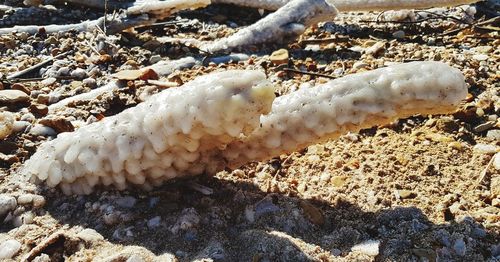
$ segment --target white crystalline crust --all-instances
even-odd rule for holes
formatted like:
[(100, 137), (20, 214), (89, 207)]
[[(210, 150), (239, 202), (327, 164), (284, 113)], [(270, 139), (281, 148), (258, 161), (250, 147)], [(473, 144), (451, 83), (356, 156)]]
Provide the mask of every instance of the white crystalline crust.
[(271, 113), (261, 117), (261, 126), (245, 139), (231, 143), (222, 152), (229, 166), (233, 168), (252, 161), (260, 161), (301, 149), (313, 144), (337, 137), (350, 131), (354, 132), (364, 128), (386, 124), (398, 118), (402, 118), (417, 114), (436, 114), (447, 113), (453, 110), (467, 94), (467, 90), (464, 78), (460, 71), (440, 62), (412, 62), (343, 77), (312, 88), (303, 88), (293, 93), (279, 97), (273, 102)]
[(212, 2), (209, 0), (170, 0), (166, 1), (148, 0), (142, 0), (140, 1), (136, 1), (133, 6), (127, 9), (127, 14), (146, 14), (153, 15), (155, 18), (160, 19), (166, 18), (172, 14), (182, 10), (193, 9), (205, 7)]
[(263, 73), (256, 71), (227, 71), (201, 77), (181, 87), (165, 90), (133, 108), (128, 109), (119, 114), (81, 128), (71, 133), (62, 133), (54, 140), (44, 143), (32, 157), (26, 162), (23, 170), (26, 174), (38, 177), (52, 187), (59, 185), (65, 193), (87, 194), (92, 192), (94, 186), (101, 184), (106, 186), (112, 184), (117, 188), (122, 190), (129, 184), (141, 185), (147, 188), (176, 177), (215, 171), (221, 165), (208, 155), (215, 149), (221, 147), (235, 139), (239, 139), (242, 133), (248, 134), (258, 126), (260, 115), (269, 112), (274, 96), (274, 89), (266, 79)]
[(275, 12), (267, 16), (255, 23), (226, 38), (221, 39), (212, 43), (208, 43), (200, 46), (200, 49), (210, 52), (216, 52), (224, 50), (230, 50), (250, 45), (276, 41), (282, 41), (287, 37), (300, 35), (304, 31), (306, 27), (323, 21), (328, 21), (334, 18), (338, 13), (336, 8), (331, 4), (332, 0), (296, 0), (290, 2)]
[[(372, 11), (398, 10), (405, 9), (421, 9), (434, 7), (455, 6), (477, 2), (480, 0), (331, 0), (331, 3), (341, 12)], [(212, 3), (218, 3), (231, 4), (269, 10), (276, 10), (293, 0), (256, 0), (252, 1), (244, 0), (213, 0)]]

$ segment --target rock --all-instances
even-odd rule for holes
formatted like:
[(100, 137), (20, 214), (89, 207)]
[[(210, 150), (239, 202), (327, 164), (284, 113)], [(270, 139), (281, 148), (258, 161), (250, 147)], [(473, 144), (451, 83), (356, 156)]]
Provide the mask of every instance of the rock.
[(396, 31), (392, 34), (394, 38), (398, 39), (402, 39), (405, 38), (405, 32), (401, 30), (397, 30), (399, 31)]
[(300, 205), (304, 212), (306, 216), (313, 224), (318, 225), (323, 225), (325, 221), (324, 216), (320, 209), (310, 204), (306, 201), (302, 201), (301, 200)]
[(195, 259), (197, 259), (197, 261), (204, 261), (208, 258), (213, 261), (224, 261), (225, 257), (226, 257), (225, 253), (226, 253), (224, 248), (222, 244), (218, 241), (214, 240), (211, 240), (206, 247), (195, 256)]
[(477, 133), (479, 133), (487, 130), (491, 128), (495, 125), (495, 121), (488, 121), (488, 122), (481, 124), (475, 127), (474, 126), (474, 131)]
[(159, 227), (161, 224), (161, 217), (159, 216), (157, 216), (147, 221), (147, 226), (149, 229), (153, 229)]
[(49, 127), (53, 129), (58, 133), (67, 132), (73, 132), (74, 128), (70, 121), (69, 121), (62, 117), (49, 117), (51, 118), (40, 119), (39, 123), (45, 126)]
[(346, 176), (334, 176), (331, 180), (332, 183), (334, 187), (341, 187), (345, 185), (347, 181), (348, 177)]
[(32, 204), (33, 202), (33, 206), (36, 210), (36, 208), (41, 208), (45, 205), (46, 201), (44, 196), (38, 195), (33, 195), (33, 199)]
[(82, 80), (84, 81), (82, 81), (84, 85), (90, 87), (90, 88), (94, 88), (97, 87), (96, 79), (88, 77), (90, 78), (86, 78)]
[(13, 127), (13, 132), (16, 133), (24, 132), (32, 125), (29, 122), (25, 121), (15, 121)]
[(403, 199), (413, 198), (417, 195), (415, 193), (409, 190), (398, 190), (397, 193), (397, 195)]
[(360, 253), (365, 254), (371, 256), (376, 256), (380, 253), (379, 252), (380, 241), (376, 240), (369, 240), (362, 243), (355, 245), (351, 248), (351, 251)]
[(277, 212), (281, 209), (273, 203), (271, 198), (267, 197), (259, 201), (255, 206), (255, 219), (257, 219), (262, 216), (266, 214)]
[(494, 130), (489, 130), (487, 133), (486, 137), (491, 139), (492, 140), (496, 141), (500, 141), (500, 130), (496, 129)]
[(472, 58), (479, 61), (484, 61), (488, 59), (489, 57), (488, 55), (484, 54), (475, 54), (477, 55), (473, 55)]
[(136, 198), (129, 196), (124, 196), (126, 197), (121, 197), (116, 199), (115, 202), (119, 207), (128, 208), (132, 208), (136, 204), (137, 200)]
[(10, 259), (16, 255), (20, 249), (21, 247), (21, 243), (16, 240), (9, 240), (2, 242), (0, 245), (0, 260), (3, 259)]
[(464, 241), (463, 238), (456, 239), (453, 245), (453, 249), (457, 255), (462, 256), (464, 256), (466, 252), (466, 246)]
[(36, 136), (53, 136), (57, 135), (56, 131), (53, 129), (44, 125), (36, 124), (31, 128), (29, 133)]
[(150, 65), (151, 64), (154, 64), (162, 60), (161, 56), (159, 55), (152, 55), (149, 60)]
[(366, 54), (369, 54), (373, 56), (377, 56), (380, 53), (385, 49), (385, 43), (383, 42), (377, 42), (365, 50)]
[(499, 152), (494, 155), (493, 163), (492, 164), (495, 169), (499, 171), (500, 171), (500, 152)]
[(0, 106), (11, 106), (24, 105), (29, 104), (30, 98), (26, 93), (22, 92), (23, 91), (8, 89), (10, 90), (0, 90)]
[(1, 112), (0, 113), (0, 140), (1, 140), (9, 136), (14, 130), (14, 125), (15, 119), (13, 114), (9, 112), (5, 111)]
[(49, 98), (51, 97), (47, 94), (39, 94), (36, 99), (36, 102), (40, 104), (48, 104), (49, 102)]
[(32, 203), (33, 199), (33, 195), (31, 194), (23, 194), (18, 197), (17, 200), (18, 205), (28, 205)]
[(11, 89), (14, 90), (16, 90), (21, 91), (27, 94), (28, 95), (30, 95), (31, 92), (27, 87), (22, 84), (18, 83), (15, 83), (11, 85)]
[(288, 63), (289, 55), (288, 51), (285, 49), (280, 49), (278, 50), (273, 52), (270, 57), (270, 61), (275, 65), (287, 64)]
[(0, 194), (0, 222), (2, 222), (4, 217), (11, 211), (15, 209), (17, 206), (17, 202), (15, 197), (14, 199), (14, 197), (2, 194), (1, 196)]
[(488, 154), (494, 154), (499, 150), (497, 146), (493, 145), (485, 144), (477, 144), (473, 147), (473, 151), (477, 153)]
[(40, 82), (42, 86), (46, 86), (44, 87), (50, 86), (57, 82), (57, 79), (53, 77), (48, 77), (50, 78), (45, 79)]
[(29, 111), (35, 115), (35, 116), (40, 117), (46, 116), (48, 113), (48, 106), (44, 104), (31, 104), (29, 107)]
[(85, 242), (92, 243), (98, 242), (104, 240), (104, 237), (96, 231), (94, 229), (90, 229), (88, 228), (79, 232), (76, 236), (77, 237), (85, 241)]
[(369, 64), (366, 63), (362, 61), (358, 61), (353, 64), (353, 69), (359, 70), (360, 69), (365, 69), (370, 66), (369, 65)]
[(78, 68), (76, 69), (71, 72), (71, 76), (77, 79), (83, 79), (87, 77), (87, 73), (84, 69), (80, 68)]
[(176, 222), (171, 228), (170, 231), (175, 234), (176, 234), (181, 230), (186, 230), (194, 228), (198, 226), (200, 222), (201, 219), (199, 215), (194, 208), (185, 208), (187, 209), (183, 209), (180, 216)]

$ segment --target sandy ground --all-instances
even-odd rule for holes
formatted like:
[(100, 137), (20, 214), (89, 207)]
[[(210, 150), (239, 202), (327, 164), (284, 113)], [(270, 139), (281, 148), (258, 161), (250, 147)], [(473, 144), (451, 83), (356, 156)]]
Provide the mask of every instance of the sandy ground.
[[(5, 76), (39, 62), (42, 54), (70, 53), (43, 71), (50, 71), (84, 69), (92, 80), (59, 79), (54, 82), (33, 81), (14, 84), (4, 81), (2, 89), (17, 89), (30, 94), (25, 106), (7, 106), (2, 109), (14, 112), (17, 120), (27, 121), (29, 125), (0, 142), (0, 198), (15, 198), (17, 203), (8, 209), (0, 228), (0, 245), (14, 238), (22, 247), (9, 261), (369, 261), (500, 261), (500, 172), (491, 161), (500, 148), (499, 50), (498, 23), (469, 27), (464, 22), (476, 23), (486, 19), (480, 11), (473, 18), (459, 8), (430, 10), (441, 15), (434, 20), (417, 11), (417, 23), (406, 20), (390, 23), (377, 13), (346, 14), (308, 31), (291, 44), (248, 47), (244, 52), (255, 55), (244, 61), (205, 65), (174, 73), (165, 80), (181, 83), (208, 72), (236, 68), (264, 68), (271, 80), (280, 86), (277, 94), (289, 93), (302, 82), (320, 83), (329, 80), (323, 77), (284, 71), (286, 66), (272, 66), (269, 56), (275, 49), (286, 48), (290, 54), (289, 67), (335, 77), (403, 62), (423, 60), (442, 61), (462, 70), (469, 85), (469, 95), (455, 114), (441, 116), (416, 116), (381, 127), (364, 130), (359, 134), (346, 134), (337, 140), (311, 146), (299, 152), (221, 172), (213, 177), (204, 176), (169, 183), (150, 192), (134, 189), (120, 192), (107, 188), (86, 196), (66, 196), (56, 189), (33, 185), (20, 175), (19, 168), (48, 136), (29, 130), (45, 116), (46, 105), (58, 99), (53, 97), (54, 89), (64, 98), (87, 91), (106, 82), (106, 76), (123, 69), (147, 66), (155, 59), (174, 59), (188, 55), (201, 56), (196, 50), (179, 44), (158, 44), (153, 40), (162, 36), (211, 40), (231, 33), (259, 19), (258, 10), (220, 6), (182, 13), (167, 26), (138, 29), (136, 33), (123, 33), (113, 39), (109, 54), (96, 54), (97, 33), (69, 33), (29, 36), (22, 34), (0, 36), (0, 73)], [(55, 115), (65, 120), (90, 122), (119, 112), (138, 103), (148, 94), (158, 92), (161, 88), (137, 81), (127, 87), (104, 95), (95, 100), (72, 104)]]

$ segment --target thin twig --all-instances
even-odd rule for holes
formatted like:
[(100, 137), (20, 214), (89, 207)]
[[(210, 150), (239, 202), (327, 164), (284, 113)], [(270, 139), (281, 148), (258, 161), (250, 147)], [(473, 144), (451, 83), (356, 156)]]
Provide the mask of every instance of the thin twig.
[(337, 78), (337, 77), (325, 74), (311, 72), (298, 70), (296, 69), (288, 68), (284, 68), (283, 71), (288, 72), (290, 72), (302, 74), (315, 76), (319, 77), (323, 77), (333, 79)]
[(10, 80), (14, 79), (19, 78), (36, 70), (48, 64), (53, 62), (54, 60), (64, 56), (68, 54), (70, 52), (64, 52), (64, 53), (57, 55), (32, 66), (28, 68), (13, 74), (7, 77), (6, 80)]
[(490, 160), (488, 164), (486, 166), (481, 173), (481, 174), (477, 181), (477, 186), (479, 186), (483, 183), (487, 176), (488, 172), (488, 171), (492, 165), (495, 158), (495, 154)]
[(302, 40), (298, 43), (301, 44), (313, 44), (324, 43), (343, 42), (347, 42), (350, 40), (349, 37), (332, 37), (332, 38), (314, 39), (308, 39)]

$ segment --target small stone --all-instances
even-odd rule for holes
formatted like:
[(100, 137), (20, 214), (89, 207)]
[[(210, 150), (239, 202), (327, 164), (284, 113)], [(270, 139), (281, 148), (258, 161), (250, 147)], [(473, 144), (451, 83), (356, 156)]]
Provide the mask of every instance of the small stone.
[(0, 113), (0, 140), (1, 140), (7, 137), (14, 131), (14, 127), (15, 119), (13, 114), (9, 112), (5, 111), (1, 112)]
[(70, 73), (70, 68), (68, 67), (62, 67), (57, 70), (56, 76), (60, 77), (63, 76), (68, 76)]
[(147, 221), (147, 225), (149, 229), (153, 229), (159, 227), (161, 223), (161, 217), (159, 216), (157, 216)]
[(324, 216), (320, 209), (310, 204), (306, 201), (302, 201), (301, 200), (300, 205), (304, 212), (307, 218), (314, 224), (319, 225), (323, 225), (325, 221), (325, 220)]
[(45, 44), (59, 45), (58, 44), (60, 43), (59, 40), (58, 40), (53, 36), (51, 36), (45, 40)]
[(491, 128), (495, 125), (495, 121), (488, 121), (488, 122), (481, 124), (475, 127), (474, 126), (474, 131), (477, 133), (479, 133), (487, 130)]
[(494, 157), (493, 155), (493, 166), (495, 169), (500, 171), (500, 152), (498, 153), (496, 153)]
[(414, 198), (416, 195), (416, 194), (409, 190), (398, 190), (397, 193), (402, 199)]
[(22, 91), (9, 89), (10, 90), (0, 90), (0, 106), (12, 106), (20, 104), (25, 105), (25, 104), (29, 104), (30, 99), (29, 95), (23, 92)]
[(16, 255), (20, 249), (21, 248), (21, 244), (19, 241), (15, 240), (9, 240), (2, 242), (0, 245), (0, 259), (10, 259)]
[(453, 245), (453, 249), (457, 255), (462, 256), (464, 256), (466, 252), (466, 246), (464, 241), (463, 238), (460, 238), (455, 241)]
[(473, 147), (473, 151), (477, 153), (488, 154), (494, 154), (499, 150), (496, 145), (482, 144), (477, 144)]
[(49, 95), (45, 94), (39, 94), (36, 99), (36, 102), (40, 104), (45, 104), (45, 105), (49, 103)]
[(33, 195), (31, 194), (23, 194), (17, 198), (17, 203), (20, 205), (28, 205), (32, 203), (33, 199)]
[(84, 69), (80, 68), (78, 68), (76, 69), (71, 72), (71, 76), (77, 79), (83, 79), (87, 77), (87, 73)]
[(89, 87), (91, 88), (95, 88), (97, 86), (96, 81), (94, 78), (89, 78), (91, 77), (83, 79), (83, 81), (82, 81), (84, 85)]
[(492, 140), (496, 141), (500, 141), (500, 130), (496, 129), (494, 130), (489, 130), (487, 133), (486, 137), (491, 139)]
[(85, 241), (85, 242), (92, 243), (98, 242), (104, 240), (104, 237), (96, 231), (94, 229), (90, 229), (88, 228), (79, 232), (76, 236), (81, 239)]
[(53, 85), (56, 81), (57, 83), (57, 79), (53, 77), (52, 77), (45, 79), (41, 81), (41, 85), (45, 87)]
[(344, 176), (334, 176), (331, 180), (332, 183), (334, 187), (341, 187), (345, 185), (347, 181), (348, 177)]
[(42, 125), (49, 127), (53, 129), (58, 133), (67, 132), (72, 132), (74, 131), (74, 127), (71, 123), (71, 122), (62, 117), (50, 117), (52, 118), (48, 118), (42, 119), (38, 122)]
[(398, 39), (402, 39), (405, 38), (405, 32), (401, 30), (397, 30), (399, 31), (396, 31), (392, 34), (394, 38)]
[(353, 69), (359, 70), (360, 69), (365, 69), (370, 66), (368, 65), (370, 64), (365, 63), (361, 61), (358, 61), (353, 64)]
[(365, 254), (371, 256), (376, 256), (380, 253), (379, 252), (380, 241), (376, 240), (369, 240), (362, 243), (355, 245), (351, 248), (351, 251), (360, 253)]
[(36, 136), (53, 136), (57, 135), (56, 131), (53, 129), (44, 125), (36, 124), (30, 129), (29, 133)]
[(47, 115), (48, 113), (48, 106), (44, 104), (40, 104), (34, 103), (36, 104), (31, 104), (29, 108), (29, 111), (38, 117), (42, 117)]
[(15, 209), (17, 207), (17, 203), (16, 198), (6, 195), (0, 195), (0, 221), (2, 221), (5, 216), (11, 211)]
[(14, 90), (16, 90), (21, 91), (27, 94), (28, 95), (30, 95), (31, 92), (27, 87), (22, 84), (18, 83), (15, 83), (11, 85), (11, 89)]
[(285, 49), (280, 49), (278, 50), (273, 52), (270, 57), (270, 61), (275, 65), (287, 64), (288, 63), (289, 55), (288, 51)]
[(366, 54), (369, 54), (373, 56), (376, 56), (382, 52), (385, 48), (385, 43), (383, 42), (377, 42), (370, 47), (365, 50)]
[(115, 202), (119, 207), (128, 208), (132, 208), (136, 204), (137, 200), (136, 198), (129, 196), (124, 196), (126, 197), (122, 197), (115, 200)]
[(477, 55), (473, 55), (473, 59), (480, 61), (484, 61), (488, 59), (489, 57), (488, 55), (484, 54), (475, 54)]
[(46, 201), (44, 196), (38, 195), (33, 195), (33, 206), (36, 210), (36, 208), (41, 208), (45, 205)]
[(151, 64), (154, 64), (162, 60), (161, 56), (159, 55), (152, 55), (149, 60), (150, 65)]

